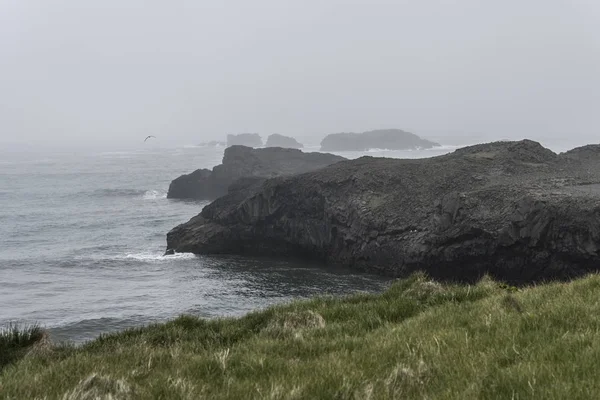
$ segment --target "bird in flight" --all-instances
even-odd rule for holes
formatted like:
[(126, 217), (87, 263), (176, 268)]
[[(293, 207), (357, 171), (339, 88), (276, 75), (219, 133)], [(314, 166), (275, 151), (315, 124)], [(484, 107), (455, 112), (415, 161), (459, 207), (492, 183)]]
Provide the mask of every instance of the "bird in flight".
[(148, 139), (153, 138), (157, 138), (155, 137), (156, 136), (150, 135), (146, 137), (144, 141), (145, 143)]

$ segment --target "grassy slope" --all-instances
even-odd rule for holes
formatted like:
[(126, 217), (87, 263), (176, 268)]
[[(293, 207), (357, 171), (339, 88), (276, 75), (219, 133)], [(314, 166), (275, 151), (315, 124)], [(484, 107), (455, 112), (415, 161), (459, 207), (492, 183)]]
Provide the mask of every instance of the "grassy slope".
[(11, 398), (183, 398), (275, 399), (350, 398), (442, 398), (446, 399), (527, 398), (559, 399), (594, 398), (600, 391), (600, 302), (600, 276), (595, 275), (566, 284), (550, 284), (512, 292), (487, 279), (475, 286), (450, 286), (429, 282), (420, 274), (395, 284), (383, 295), (361, 295), (343, 299), (317, 299), (273, 308), (238, 319), (208, 321), (183, 316), (171, 322), (103, 337), (80, 348), (58, 348), (33, 352), (0, 372), (0, 396)]
[(4, 367), (13, 363), (26, 356), (36, 344), (41, 345), (47, 337), (42, 329), (38, 326), (22, 327), (15, 325), (10, 325), (0, 331), (0, 372)]

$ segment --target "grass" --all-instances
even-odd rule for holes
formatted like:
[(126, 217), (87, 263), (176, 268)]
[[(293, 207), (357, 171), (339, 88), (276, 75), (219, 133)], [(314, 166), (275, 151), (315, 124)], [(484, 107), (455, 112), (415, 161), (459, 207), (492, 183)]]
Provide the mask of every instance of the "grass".
[(438, 284), (419, 274), (394, 284), (384, 294), (364, 294), (343, 298), (319, 298), (275, 307), (237, 319), (204, 320), (184, 315), (170, 322), (103, 336), (80, 347), (56, 346), (43, 351), (31, 351), (0, 371), (0, 397), (15, 399), (201, 399), (401, 399), (592, 399), (600, 392), (600, 275), (593, 275), (568, 283), (555, 283), (519, 289), (503, 286), (486, 278), (474, 286)]
[(4, 329), (0, 329), (0, 371), (7, 366), (22, 358), (29, 353), (34, 345), (38, 347), (43, 343), (46, 336), (43, 330), (38, 326), (26, 326), (22, 327), (16, 324), (11, 324)]

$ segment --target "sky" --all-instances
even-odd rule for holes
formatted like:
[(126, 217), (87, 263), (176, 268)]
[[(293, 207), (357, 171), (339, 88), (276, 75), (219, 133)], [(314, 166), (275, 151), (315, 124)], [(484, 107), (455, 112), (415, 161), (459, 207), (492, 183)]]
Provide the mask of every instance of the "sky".
[(167, 0), (0, 0), (0, 146), (94, 146), (114, 148), (137, 146), (148, 134), (165, 144), (192, 144), (225, 138), (228, 133), (257, 132), (265, 138), (274, 132), (317, 143), (328, 133), (398, 127), (446, 143), (487, 139), (557, 139), (600, 143), (600, 3), (596, 0), (392, 0), (298, 0)]

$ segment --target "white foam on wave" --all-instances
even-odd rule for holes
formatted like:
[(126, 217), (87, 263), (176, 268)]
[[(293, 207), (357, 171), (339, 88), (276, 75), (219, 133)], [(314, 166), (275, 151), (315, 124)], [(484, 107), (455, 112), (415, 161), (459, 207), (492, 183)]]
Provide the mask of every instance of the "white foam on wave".
[[(366, 153), (381, 152), (387, 152), (398, 151), (396, 150), (381, 148), (371, 148), (365, 151)], [(411, 151), (414, 149), (407, 149), (405, 150), (399, 150), (402, 151)]]
[(444, 150), (450, 151), (469, 146), (471, 145), (440, 145), (442, 146), (437, 146), (430, 148), (424, 149), (424, 151), (446, 151)]
[(320, 152), (321, 145), (304, 145), (304, 147), (300, 149), (301, 151), (306, 152)]
[(149, 190), (144, 193), (143, 198), (145, 200), (167, 199), (167, 194), (165, 191), (161, 190)]
[(145, 252), (147, 253), (131, 253), (124, 256), (118, 258), (148, 262), (155, 262), (173, 260), (190, 259), (194, 259), (195, 255), (191, 253), (176, 253), (172, 255), (167, 255)]
[[(97, 189), (90, 193), (92, 196), (109, 197), (125, 197), (138, 196), (145, 193), (145, 191), (140, 189), (120, 188), (104, 188), (102, 189)], [(85, 191), (81, 193), (86, 193)]]
[(194, 253), (176, 253), (172, 255), (164, 255), (164, 252), (149, 251), (143, 252), (113, 254), (82, 254), (73, 256), (74, 260), (89, 261), (99, 261), (104, 263), (108, 261), (130, 261), (132, 260), (150, 263), (157, 263), (166, 262), (174, 260), (186, 260), (195, 258)]
[(413, 148), (405, 149), (395, 149), (375, 148), (371, 148), (365, 152), (367, 153), (374, 152), (409, 152), (432, 151), (447, 151), (454, 150), (465, 146), (455, 145), (442, 145), (440, 146), (436, 146), (428, 148), (417, 147)]

